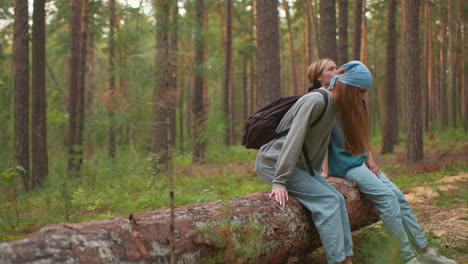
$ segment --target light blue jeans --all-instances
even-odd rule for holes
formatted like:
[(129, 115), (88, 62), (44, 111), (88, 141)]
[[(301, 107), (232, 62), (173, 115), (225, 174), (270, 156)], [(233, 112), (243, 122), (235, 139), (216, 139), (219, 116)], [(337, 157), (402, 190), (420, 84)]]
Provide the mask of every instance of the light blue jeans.
[(350, 170), (346, 173), (345, 178), (350, 181), (356, 182), (359, 190), (366, 195), (366, 197), (372, 201), (378, 210), (380, 217), (389, 233), (400, 238), (401, 255), (403, 259), (410, 259), (416, 256), (412, 250), (410, 243), (419, 251), (429, 245), (423, 231), (419, 225), (409, 205), (402, 192), (381, 172), (378, 177), (369, 170), (365, 164)]
[[(353, 252), (352, 237), (344, 197), (327, 181), (316, 171), (313, 176), (303, 170), (296, 168), (288, 181), (287, 189), (289, 194), (293, 196), (307, 208), (311, 213), (312, 218), (317, 229), (324, 249), (326, 253), (328, 263), (336, 263), (342, 261), (348, 256), (352, 256)], [(255, 170), (261, 178), (270, 184), (272, 180), (269, 173), (262, 173), (263, 170), (274, 171), (274, 166), (267, 165), (261, 162), (261, 160), (257, 159)]]

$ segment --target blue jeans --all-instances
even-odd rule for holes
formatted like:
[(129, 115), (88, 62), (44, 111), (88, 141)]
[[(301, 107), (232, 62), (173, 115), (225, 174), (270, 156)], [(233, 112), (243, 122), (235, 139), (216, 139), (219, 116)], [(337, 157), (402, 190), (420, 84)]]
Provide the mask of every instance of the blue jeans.
[(380, 217), (389, 233), (400, 238), (401, 256), (405, 259), (414, 258), (415, 254), (411, 248), (410, 242), (419, 251), (429, 245), (423, 231), (419, 225), (409, 205), (402, 192), (381, 172), (378, 177), (369, 170), (365, 164), (350, 170), (346, 173), (345, 178), (350, 181), (356, 182), (359, 190), (366, 195), (366, 197), (372, 201), (378, 210)]
[[(353, 251), (352, 238), (344, 197), (327, 181), (317, 172), (314, 171), (314, 177), (302, 169), (296, 168), (291, 175), (286, 187), (289, 194), (293, 196), (311, 212), (312, 218), (317, 229), (324, 249), (326, 253), (328, 263), (334, 263), (342, 261), (348, 256), (353, 256)], [(269, 165), (264, 163), (259, 159), (257, 159), (255, 169), (260, 178), (270, 184), (272, 183), (272, 175), (274, 175), (275, 165)]]

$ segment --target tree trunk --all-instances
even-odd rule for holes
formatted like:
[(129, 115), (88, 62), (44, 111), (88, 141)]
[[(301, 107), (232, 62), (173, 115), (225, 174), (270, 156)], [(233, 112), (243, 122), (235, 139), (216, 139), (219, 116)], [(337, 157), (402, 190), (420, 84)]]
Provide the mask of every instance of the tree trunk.
[(320, 45), (319, 52), (320, 58), (329, 58), (337, 62), (337, 52), (336, 29), (336, 17), (335, 0), (320, 0)]
[(14, 25), (13, 48), (13, 67), (15, 94), (15, 115), (14, 138), (16, 163), (24, 168), (17, 170), (21, 176), (23, 185), (26, 190), (29, 190), (30, 171), (29, 160), (29, 85), (29, 46), (28, 11), (28, 1), (24, 0), (15, 0), (14, 7)]
[(116, 92), (115, 85), (115, 75), (116, 71), (115, 66), (115, 25), (116, 21), (115, 16), (116, 16), (115, 5), (116, 4), (115, 0), (109, 0), (108, 4), (109, 6), (109, 84), (108, 97), (109, 101), (108, 114), (108, 121), (109, 125), (108, 136), (108, 159), (115, 159), (115, 150), (116, 144), (115, 139), (116, 135), (116, 131), (114, 127), (114, 100)]
[[(224, 201), (217, 200), (205, 203), (180, 206), (175, 208), (175, 255), (177, 263), (210, 263), (214, 261), (225, 263), (286, 263), (288, 259), (307, 254), (320, 246), (320, 239), (312, 221), (310, 213), (293, 196), (282, 208), (268, 196), (270, 191), (262, 191)], [(170, 208), (136, 215), (128, 218), (120, 217), (72, 224), (68, 223), (48, 226), (25, 238), (0, 244), (0, 263), (30, 263), (38, 260), (55, 263), (67, 261), (71, 263), (117, 263), (121, 262), (156, 263), (166, 263), (170, 258)], [(378, 220), (377, 213), (370, 202), (364, 199), (357, 189), (352, 187), (352, 183), (342, 179), (330, 177), (329, 181), (345, 196), (351, 229), (355, 230)]]
[(311, 24), (312, 20), (311, 16), (312, 8), (311, 4), (311, 0), (305, 0), (306, 14), (305, 22), (306, 24), (306, 39), (305, 43), (306, 47), (306, 67), (308, 67), (312, 62), (312, 33)]
[(290, 80), (291, 80), (290, 84), (292, 92), (293, 96), (294, 95), (298, 94), (299, 90), (298, 89), (298, 83), (296, 65), (295, 51), (294, 40), (292, 32), (292, 29), (288, 3), (286, 0), (282, 0), (284, 11), (285, 9), (286, 18), (288, 33), (289, 47), (290, 63), (289, 68), (290, 66)]
[(69, 131), (68, 154), (68, 171), (69, 175), (75, 177), (79, 176), (80, 168), (81, 167), (79, 154), (80, 152), (80, 147), (77, 142), (78, 116), (78, 96), (79, 82), (80, 60), (80, 55), (81, 39), (80, 35), (81, 31), (81, 0), (71, 0), (72, 8), (71, 35), (71, 47), (70, 70), (70, 74), (69, 103)]
[(348, 56), (347, 52), (348, 48), (348, 0), (339, 0), (339, 17), (338, 48), (337, 52), (338, 56), (338, 60), (336, 64), (341, 65), (347, 62), (348, 60)]
[(398, 138), (398, 119), (397, 96), (397, 77), (396, 72), (397, 50), (396, 46), (397, 42), (396, 31), (396, 20), (397, 0), (388, 0), (387, 27), (387, 52), (386, 63), (384, 97), (384, 117), (381, 153), (393, 153), (395, 138)]
[(405, 99), (406, 107), (406, 163), (413, 163), (423, 159), (423, 145), (422, 124), (421, 101), (420, 73), (419, 42), (419, 1), (417, 0), (405, 1), (406, 9), (404, 18), (406, 27), (405, 34), (405, 48), (403, 53), (405, 70), (405, 83), (408, 85), (405, 91), (406, 93)]
[(206, 146), (206, 137), (205, 133), (206, 121), (206, 109), (205, 105), (206, 101), (204, 87), (204, 40), (203, 38), (205, 13), (204, 8), (204, 0), (195, 0), (195, 17), (196, 21), (195, 40), (195, 73), (194, 88), (192, 97), (193, 101), (193, 111), (194, 115), (193, 126), (194, 139), (193, 154), (192, 158), (194, 162), (203, 162)]
[(448, 89), (447, 84), (447, 80), (446, 71), (448, 67), (446, 56), (446, 33), (447, 17), (446, 12), (447, 0), (440, 0), (440, 28), (439, 32), (440, 46), (440, 52), (439, 56), (440, 60), (439, 66), (440, 80), (439, 85), (440, 105), (439, 103), (440, 109), (439, 108), (440, 113), (441, 119), (440, 118), (442, 128), (446, 128), (448, 125), (448, 118), (447, 95), (447, 91)]
[(47, 135), (47, 131), (46, 110), (47, 106), (46, 101), (46, 77), (45, 72), (46, 68), (45, 47), (45, 0), (34, 0), (33, 18), (32, 49), (32, 117), (31, 123), (32, 127), (32, 171), (31, 188), (38, 187), (48, 173)]
[(352, 55), (354, 60), (358, 60), (360, 59), (361, 39), (361, 33), (363, 6), (363, 0), (357, 0), (355, 1), (354, 12), (354, 23), (353, 44), (353, 53)]
[(233, 115), (233, 81), (232, 70), (233, 52), (232, 29), (233, 3), (232, 0), (226, 0), (225, 29), (225, 45), (224, 49), (225, 53), (224, 78), (224, 102), (225, 130), (225, 145), (235, 145)]
[(257, 59), (256, 64), (256, 85), (257, 89), (256, 104), (257, 109), (281, 95), (281, 81), (280, 56), (279, 33), (277, 3), (276, 1), (266, 0), (256, 0), (256, 41), (257, 39), (256, 55)]
[(177, 83), (178, 71), (177, 67), (178, 63), (177, 57), (178, 47), (178, 20), (179, 10), (178, 6), (177, 1), (173, 2), (171, 7), (172, 11), (172, 15), (171, 22), (172, 27), (169, 34), (170, 40), (169, 67), (169, 89), (171, 95), (176, 102), (169, 110), (170, 114), (171, 137), (173, 141), (172, 146), (176, 145), (176, 108), (181, 106), (177, 102), (178, 101), (177, 96), (178, 89), (177, 88)]
[(79, 164), (82, 164), (83, 160), (84, 146), (83, 142), (83, 138), (85, 118), (85, 101), (86, 79), (87, 56), (88, 34), (89, 8), (89, 0), (82, 0), (83, 8), (83, 12), (81, 30), (81, 47), (79, 79), (79, 83), (77, 97), (78, 101), (77, 106), (78, 115), (77, 113), (77, 124), (76, 141), (78, 146), (82, 146), (79, 149)]
[(360, 57), (360, 61), (366, 65), (368, 65), (367, 43), (367, 20), (365, 15), (366, 5), (366, 0), (362, 0), (363, 9), (362, 16), (361, 34), (361, 38)]

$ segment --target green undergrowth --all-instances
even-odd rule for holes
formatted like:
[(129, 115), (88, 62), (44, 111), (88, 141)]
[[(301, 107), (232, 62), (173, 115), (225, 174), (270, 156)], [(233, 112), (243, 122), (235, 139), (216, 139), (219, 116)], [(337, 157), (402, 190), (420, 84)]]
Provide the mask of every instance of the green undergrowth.
[[(153, 155), (139, 155), (135, 153), (123, 155), (130, 152), (123, 152), (113, 161), (107, 160), (105, 152), (96, 152), (91, 159), (85, 160), (82, 169), (82, 174), (79, 178), (71, 179), (67, 177), (64, 160), (51, 159), (50, 174), (41, 187), (26, 193), (20, 186), (19, 177), (13, 168), (5, 171), (0, 175), (0, 197), (2, 201), (0, 205), (0, 240), (8, 240), (18, 238), (47, 224), (63, 222), (79, 222), (94, 219), (108, 218), (114, 216), (127, 216), (131, 213), (137, 213), (169, 207), (168, 175), (154, 166), (158, 159)], [(244, 148), (243, 156), (241, 147), (226, 148), (222, 153), (216, 154), (212, 152), (209, 157), (211, 170), (204, 170), (194, 166), (188, 175), (189, 165), (184, 165), (190, 157), (174, 154), (174, 167), (183, 168), (174, 171), (175, 206), (205, 202), (217, 199), (226, 199), (270, 188), (253, 173), (245, 173), (245, 169), (238, 171), (225, 161), (240, 158), (253, 160), (255, 153)]]

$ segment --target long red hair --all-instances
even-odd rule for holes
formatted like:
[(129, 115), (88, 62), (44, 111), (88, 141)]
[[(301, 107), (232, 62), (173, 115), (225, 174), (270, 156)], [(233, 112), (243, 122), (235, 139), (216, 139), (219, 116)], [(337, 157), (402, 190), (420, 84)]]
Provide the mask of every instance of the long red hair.
[(340, 114), (340, 121), (345, 141), (344, 149), (348, 150), (354, 155), (358, 155), (368, 151), (370, 143), (369, 119), (367, 109), (365, 102), (362, 98), (364, 92), (367, 92), (367, 90), (345, 84), (339, 81), (336, 81), (333, 90), (335, 94), (334, 98), (338, 111)]

